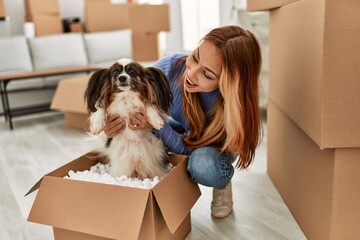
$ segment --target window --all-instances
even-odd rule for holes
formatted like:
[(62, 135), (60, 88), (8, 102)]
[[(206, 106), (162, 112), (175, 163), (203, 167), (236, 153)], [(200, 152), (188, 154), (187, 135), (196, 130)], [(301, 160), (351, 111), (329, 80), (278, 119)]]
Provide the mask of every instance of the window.
[(191, 51), (196, 48), (201, 38), (212, 29), (220, 26), (220, 17), (219, 0), (180, 0), (181, 6), (181, 11), (183, 43), (183, 47), (185, 51)]

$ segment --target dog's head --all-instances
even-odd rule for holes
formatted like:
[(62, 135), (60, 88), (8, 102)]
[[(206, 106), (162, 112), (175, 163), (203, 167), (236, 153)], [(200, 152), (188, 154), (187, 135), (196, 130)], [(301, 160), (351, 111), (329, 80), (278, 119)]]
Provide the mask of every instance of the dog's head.
[(146, 103), (154, 105), (160, 112), (167, 114), (172, 101), (172, 96), (169, 83), (165, 74), (160, 69), (153, 67), (149, 67), (145, 68), (139, 64), (129, 59), (124, 59), (119, 60), (108, 69), (101, 69), (94, 73), (90, 78), (85, 94), (85, 98), (89, 112), (95, 112), (100, 107), (107, 108), (111, 103), (113, 94), (123, 91), (133, 91), (138, 92), (143, 101)]

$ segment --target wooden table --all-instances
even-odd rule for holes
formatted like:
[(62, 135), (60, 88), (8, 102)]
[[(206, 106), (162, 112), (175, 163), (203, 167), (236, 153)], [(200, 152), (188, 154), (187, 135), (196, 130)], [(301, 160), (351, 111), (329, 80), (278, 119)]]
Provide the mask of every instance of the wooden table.
[[(41, 77), (54, 76), (64, 74), (78, 73), (82, 72), (89, 73), (93, 71), (99, 70), (101, 68), (94, 66), (84, 66), (80, 67), (72, 67), (55, 69), (43, 70), (39, 70), (28, 72), (24, 72), (4, 75), (0, 75), (0, 91), (3, 109), (4, 111), (5, 121), (8, 121), (11, 131), (13, 128), (12, 118), (18, 116), (50, 110), (50, 103), (14, 108), (12, 110), (9, 100), (7, 86), (11, 81), (31, 79)], [(22, 89), (21, 91), (33, 90), (34, 88), (28, 89)], [(45, 87), (42, 89), (46, 89)]]

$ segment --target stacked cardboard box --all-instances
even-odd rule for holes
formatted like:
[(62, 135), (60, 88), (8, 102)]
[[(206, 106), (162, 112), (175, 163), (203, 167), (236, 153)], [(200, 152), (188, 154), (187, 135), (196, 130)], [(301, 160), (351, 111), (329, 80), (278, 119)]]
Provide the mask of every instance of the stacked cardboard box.
[(96, 240), (124, 239), (157, 240), (184, 240), (191, 228), (190, 210), (201, 194), (198, 185), (191, 180), (186, 169), (188, 157), (180, 155), (171, 155), (170, 159), (175, 167), (158, 183), (151, 189), (143, 189), (69, 179), (62, 178), (71, 170), (80, 171), (88, 169), (103, 159), (96, 158), (90, 153), (76, 159), (46, 175), (30, 190), (28, 194), (39, 189), (27, 221), (53, 226), (55, 240)]
[(0, 18), (5, 18), (6, 17), (6, 13), (5, 9), (4, 2), (3, 0), (0, 0)]
[(106, 31), (130, 28), (132, 31), (132, 43), (133, 59), (137, 61), (153, 61), (158, 60), (161, 56), (161, 52), (159, 40), (159, 33), (162, 31), (170, 31), (169, 14), (169, 5), (167, 4), (154, 5), (148, 4), (137, 4), (133, 3), (121, 4), (114, 4), (109, 0), (86, 0), (85, 7), (86, 31), (91, 32)]
[(60, 10), (58, 0), (25, 0), (25, 6), (26, 12), (25, 17), (27, 22), (33, 22), (35, 27), (35, 32), (36, 36), (48, 35), (53, 34), (58, 34), (63, 32), (61, 16), (60, 15)]
[(333, 0), (283, 0), (261, 1), (248, 1), (248, 10), (270, 10), (270, 34), (269, 39), (270, 53), (268, 121), (268, 173), (308, 239), (360, 239), (360, 233), (356, 226), (360, 225), (360, 215), (357, 210), (360, 206), (360, 129), (360, 57), (360, 47), (358, 43), (360, 39), (359, 23), (360, 19), (360, 2), (356, 0), (337, 1)]

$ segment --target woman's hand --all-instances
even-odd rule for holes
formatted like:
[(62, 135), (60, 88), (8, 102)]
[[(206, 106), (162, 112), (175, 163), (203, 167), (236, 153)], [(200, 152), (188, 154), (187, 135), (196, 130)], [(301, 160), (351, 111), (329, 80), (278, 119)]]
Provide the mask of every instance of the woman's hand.
[(144, 110), (140, 110), (140, 112), (134, 113), (134, 114), (130, 116), (129, 127), (130, 128), (134, 130), (143, 129), (141, 130), (149, 129), (153, 129), (153, 126), (149, 123), (146, 115)]
[(119, 134), (120, 133), (125, 129), (126, 125), (125, 121), (118, 116), (107, 116), (106, 120), (106, 124), (104, 128), (104, 132), (108, 138), (112, 138)]

